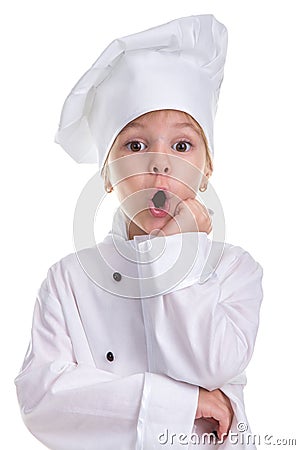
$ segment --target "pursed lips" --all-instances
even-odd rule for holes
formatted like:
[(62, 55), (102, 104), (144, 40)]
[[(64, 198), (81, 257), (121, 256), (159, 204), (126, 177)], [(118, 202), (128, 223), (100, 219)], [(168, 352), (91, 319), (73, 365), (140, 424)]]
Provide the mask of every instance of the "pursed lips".
[(148, 204), (150, 212), (154, 217), (159, 218), (166, 216), (168, 214), (170, 207), (169, 196), (167, 192), (166, 193), (166, 188), (157, 188), (157, 189), (151, 199), (149, 199), (149, 203)]
[(152, 198), (152, 201), (155, 207), (157, 208), (161, 208), (163, 207), (165, 203), (167, 198), (165, 192), (162, 190), (158, 190), (154, 195)]

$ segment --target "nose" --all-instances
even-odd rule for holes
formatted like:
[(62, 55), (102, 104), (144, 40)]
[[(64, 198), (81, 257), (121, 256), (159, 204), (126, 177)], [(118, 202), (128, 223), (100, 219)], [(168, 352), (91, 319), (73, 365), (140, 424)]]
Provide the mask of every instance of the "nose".
[(167, 166), (162, 169), (164, 170), (160, 170), (158, 167), (154, 166), (153, 165), (152, 171), (155, 173), (166, 173), (170, 170), (169, 169)]
[(153, 147), (151, 150), (151, 155), (149, 163), (150, 167), (149, 166), (149, 171), (152, 173), (170, 173), (171, 167), (170, 163), (170, 159), (162, 145), (160, 145)]

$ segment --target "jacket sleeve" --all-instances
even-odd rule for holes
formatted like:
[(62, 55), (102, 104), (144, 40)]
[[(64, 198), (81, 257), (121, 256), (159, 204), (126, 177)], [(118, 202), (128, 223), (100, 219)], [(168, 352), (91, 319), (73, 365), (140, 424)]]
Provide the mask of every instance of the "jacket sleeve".
[[(237, 246), (229, 246), (224, 253), (218, 267), (204, 283), (196, 282), (194, 273), (193, 278), (186, 277), (181, 285), (190, 284), (183, 288), (174, 288), (172, 292), (143, 299), (143, 309), (147, 331), (147, 344), (149, 349), (150, 370), (156, 373), (163, 373), (175, 379), (204, 387), (209, 390), (220, 388), (245, 370), (252, 355), (258, 329), (260, 307), (263, 295), (261, 283), (263, 271), (259, 263), (254, 260), (248, 252)], [(160, 275), (161, 269), (158, 258), (149, 258), (150, 264), (141, 266), (145, 278), (156, 280)], [(164, 259), (174, 261), (172, 254), (178, 246), (176, 234), (166, 238)], [(203, 267), (204, 255), (200, 248), (195, 267)], [(206, 239), (203, 233), (199, 233), (200, 247), (206, 248)]]
[(26, 425), (33, 435), (49, 448), (55, 450), (80, 450), (87, 448), (94, 450), (155, 448), (159, 448), (158, 437), (166, 428), (173, 429), (179, 428), (182, 432), (190, 433), (194, 423), (198, 394), (198, 387), (174, 380), (164, 374), (136, 373), (126, 376), (121, 376), (99, 369), (89, 361), (77, 361), (74, 352), (73, 344), (69, 334), (60, 301), (49, 291), (49, 287), (45, 279), (37, 295), (33, 318), (31, 340), (23, 365), (15, 381), (22, 416)]

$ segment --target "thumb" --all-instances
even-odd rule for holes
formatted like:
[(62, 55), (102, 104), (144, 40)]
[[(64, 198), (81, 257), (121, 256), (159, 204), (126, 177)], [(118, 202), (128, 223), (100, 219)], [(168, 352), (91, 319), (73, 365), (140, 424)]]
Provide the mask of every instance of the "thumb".
[(182, 200), (176, 205), (174, 213), (174, 217), (180, 214), (181, 214), (185, 207), (184, 201)]

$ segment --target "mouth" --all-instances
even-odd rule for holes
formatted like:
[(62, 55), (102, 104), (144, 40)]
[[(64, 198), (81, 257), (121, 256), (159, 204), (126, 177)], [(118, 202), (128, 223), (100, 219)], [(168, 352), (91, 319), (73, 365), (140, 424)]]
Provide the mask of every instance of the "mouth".
[(154, 217), (159, 218), (164, 217), (168, 214), (170, 206), (169, 199), (163, 189), (159, 189), (149, 201), (148, 207), (149, 207), (150, 212)]

